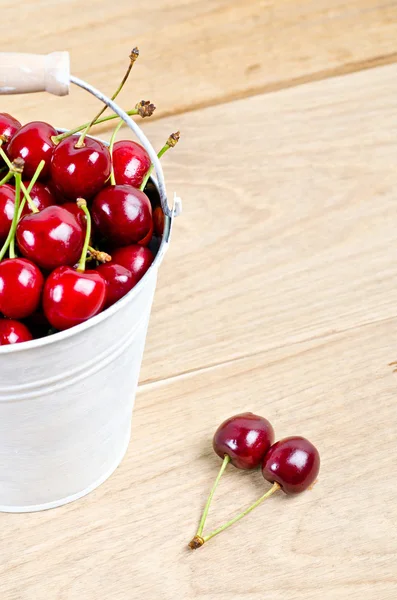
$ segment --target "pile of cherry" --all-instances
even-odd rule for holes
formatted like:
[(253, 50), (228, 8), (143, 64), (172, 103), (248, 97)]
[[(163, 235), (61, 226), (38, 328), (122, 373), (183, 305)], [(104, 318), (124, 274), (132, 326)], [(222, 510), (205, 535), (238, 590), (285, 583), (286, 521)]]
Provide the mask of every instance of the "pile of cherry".
[[(119, 300), (135, 286), (151, 265), (163, 234), (164, 218), (156, 188), (149, 178), (153, 167), (148, 152), (137, 143), (129, 140), (114, 141), (122, 120), (115, 129), (110, 147), (87, 135), (92, 125), (117, 117), (99, 118), (104, 109), (91, 122), (61, 134), (48, 123), (37, 121), (23, 125), (10, 114), (0, 113), (0, 311), (0, 345), (24, 342), (75, 326), (93, 317)], [(141, 101), (128, 114), (149, 117), (155, 108), (150, 102)], [(179, 133), (169, 137), (159, 156), (178, 141)], [(129, 71), (139, 54), (135, 48), (130, 57)], [(117, 95), (127, 77), (123, 81), (113, 98)]]
[[(197, 549), (210, 539), (217, 535), (241, 519), (277, 491), (281, 490), (287, 494), (299, 494), (314, 485), (320, 469), (320, 459), (318, 451), (312, 443), (303, 437), (296, 436), (284, 438), (274, 443), (275, 437), (273, 428), (268, 420), (250, 412), (234, 415), (221, 424), (214, 434), (213, 443), (214, 452), (223, 460), (220, 470), (210, 493), (201, 518), (197, 532), (189, 544), (190, 549)], [(273, 484), (257, 501), (226, 523), (207, 535), (203, 535), (204, 526), (214, 494), (223, 473), (229, 463), (239, 469), (251, 470), (261, 466), (263, 478)]]

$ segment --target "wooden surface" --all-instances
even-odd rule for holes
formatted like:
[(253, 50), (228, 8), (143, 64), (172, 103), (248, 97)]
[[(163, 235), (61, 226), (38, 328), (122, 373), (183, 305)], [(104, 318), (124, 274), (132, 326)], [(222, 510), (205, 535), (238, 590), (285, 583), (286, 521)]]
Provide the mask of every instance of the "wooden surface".
[[(396, 3), (356, 2), (344, 5), (331, 2), (164, 2), (157, 0), (147, 16), (121, 1), (115, 8), (98, 1), (73, 14), (74, 3), (41, 3), (47, 25), (19, 44), (6, 32), (15, 49), (42, 51), (69, 47), (77, 60), (76, 74), (85, 77), (91, 67), (93, 84), (115, 83), (131, 14), (131, 42), (147, 40), (149, 63), (143, 54), (135, 79), (139, 98), (152, 87), (169, 116), (144, 126), (159, 148), (169, 133), (179, 127), (184, 135), (177, 149), (163, 157), (169, 192), (177, 191), (184, 201), (184, 213), (176, 222), (172, 243), (160, 274), (134, 415), (133, 436), (127, 456), (112, 478), (88, 497), (71, 505), (41, 514), (1, 515), (0, 600), (158, 600), (393, 600), (397, 597), (396, 482), (394, 477), (397, 416), (397, 379), (388, 363), (397, 359), (397, 216), (397, 66), (374, 66), (395, 60)], [(309, 437), (321, 451), (322, 468), (316, 488), (296, 498), (274, 497), (243, 521), (193, 554), (186, 549), (220, 462), (210, 449), (213, 431), (224, 418), (242, 410), (256, 411), (272, 420), (278, 437), (297, 433)], [(214, 528), (266, 490), (260, 473), (242, 473), (231, 468), (225, 473), (207, 525)], [(17, 102), (22, 117), (49, 118), (47, 111), (76, 123), (88, 106), (78, 94), (45, 105), (37, 95)], [(25, 28), (40, 8), (33, 4), (20, 17)], [(97, 57), (108, 66), (107, 72), (92, 67), (95, 47)], [(173, 59), (168, 56), (172, 42), (178, 38), (181, 49)], [(2, 17), (10, 19), (17, 9), (6, 2)], [(362, 71), (334, 78), (328, 75), (355, 70)], [(201, 104), (208, 108), (176, 115)], [(4, 106), (12, 110), (14, 100), (6, 98)], [(56, 12), (59, 18), (58, 38), (54, 29)], [(274, 54), (264, 52), (265, 44), (274, 49)], [(249, 63), (261, 65), (247, 73)]]

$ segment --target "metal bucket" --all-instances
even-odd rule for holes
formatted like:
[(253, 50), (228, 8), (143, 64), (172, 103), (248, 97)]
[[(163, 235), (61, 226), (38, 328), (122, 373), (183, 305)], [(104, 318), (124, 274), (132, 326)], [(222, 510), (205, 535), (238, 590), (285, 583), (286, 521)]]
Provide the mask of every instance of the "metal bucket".
[(84, 496), (105, 481), (119, 465), (127, 449), (130, 437), (132, 413), (156, 282), (158, 269), (169, 243), (173, 219), (181, 209), (178, 201), (171, 210), (168, 206), (162, 170), (154, 150), (137, 125), (112, 101), (87, 84), (70, 76), (70, 81), (91, 92), (114, 110), (136, 134), (148, 152), (155, 166), (159, 194), (165, 218), (165, 226), (162, 240), (154, 262), (139, 283), (122, 299), (102, 313), (80, 325), (48, 337), (20, 344), (0, 347), (0, 512), (26, 512), (44, 510), (65, 504)]

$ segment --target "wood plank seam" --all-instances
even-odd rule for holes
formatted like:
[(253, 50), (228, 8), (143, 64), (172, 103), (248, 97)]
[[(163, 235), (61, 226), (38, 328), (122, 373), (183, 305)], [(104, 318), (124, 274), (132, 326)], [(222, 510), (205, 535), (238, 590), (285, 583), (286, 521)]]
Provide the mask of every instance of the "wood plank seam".
[[(197, 368), (189, 369), (175, 374), (171, 376), (157, 379), (146, 379), (139, 383), (138, 390), (142, 391), (150, 389), (155, 389), (165, 384), (178, 381), (198, 374), (202, 374), (252, 358), (260, 356), (269, 352), (275, 352), (312, 342), (331, 342), (336, 337), (346, 333), (359, 331), (366, 327), (387, 322), (392, 322), (397, 319), (397, 315), (378, 319), (358, 324), (342, 329), (316, 335), (301, 339), (288, 343), (288, 340), (282, 344), (255, 352), (250, 352), (233, 358), (204, 365)], [(393, 366), (394, 362), (390, 362), (387, 366)], [(267, 366), (274, 363), (270, 362)], [(397, 371), (395, 368), (392, 372)], [(397, 364), (397, 359), (394, 363)]]

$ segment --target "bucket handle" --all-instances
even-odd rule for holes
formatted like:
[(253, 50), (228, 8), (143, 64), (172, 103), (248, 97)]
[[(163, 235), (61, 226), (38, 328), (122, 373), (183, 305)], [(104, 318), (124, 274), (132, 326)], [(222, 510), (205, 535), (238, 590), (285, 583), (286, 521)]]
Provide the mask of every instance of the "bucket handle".
[(132, 120), (130, 116), (113, 101), (94, 87), (82, 80), (70, 74), (70, 61), (68, 52), (55, 52), (45, 55), (14, 53), (0, 53), (0, 94), (16, 94), (46, 91), (55, 95), (63, 96), (68, 94), (70, 82), (76, 85), (90, 93), (100, 100), (115, 112), (136, 135), (148, 153), (155, 170), (162, 209), (165, 215), (171, 218), (180, 214), (182, 207), (180, 198), (175, 197), (172, 210), (168, 204), (163, 169), (155, 151), (146, 136), (137, 124)]

